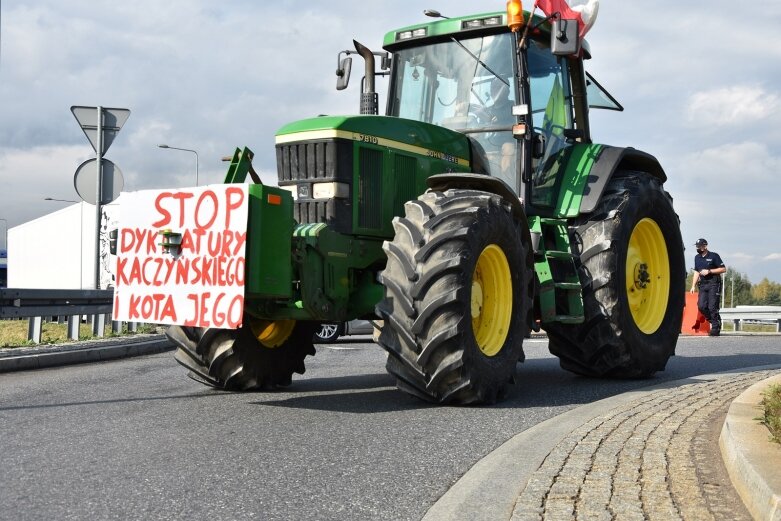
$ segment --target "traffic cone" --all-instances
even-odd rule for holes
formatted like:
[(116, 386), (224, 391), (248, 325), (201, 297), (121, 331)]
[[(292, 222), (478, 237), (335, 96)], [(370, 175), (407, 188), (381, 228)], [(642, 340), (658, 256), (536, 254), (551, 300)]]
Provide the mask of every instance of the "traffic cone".
[(686, 295), (681, 334), (686, 335), (708, 335), (711, 328), (710, 324), (704, 316), (699, 310), (697, 304), (698, 294), (686, 293)]

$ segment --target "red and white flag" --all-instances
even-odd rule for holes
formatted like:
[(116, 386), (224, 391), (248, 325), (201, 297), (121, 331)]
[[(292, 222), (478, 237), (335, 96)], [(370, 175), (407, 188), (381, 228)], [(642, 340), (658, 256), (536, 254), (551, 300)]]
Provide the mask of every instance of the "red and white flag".
[(566, 0), (535, 0), (535, 6), (540, 8), (544, 12), (546, 16), (550, 16), (557, 12), (562, 19), (573, 19), (577, 21), (579, 29), (579, 35), (582, 39), (593, 25), (597, 16), (599, 3), (598, 0), (588, 0), (585, 4), (572, 7), (569, 6)]

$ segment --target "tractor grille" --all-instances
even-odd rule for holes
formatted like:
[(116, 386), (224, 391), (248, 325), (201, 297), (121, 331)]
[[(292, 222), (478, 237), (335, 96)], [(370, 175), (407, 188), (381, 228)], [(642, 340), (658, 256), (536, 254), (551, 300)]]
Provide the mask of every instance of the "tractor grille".
[(296, 144), (282, 145), (277, 147), (277, 157), (278, 175), (280, 184), (285, 181), (293, 181), (318, 179), (323, 180), (334, 176), (336, 168), (337, 146), (336, 142), (309, 142)]
[(352, 142), (344, 140), (331, 139), (325, 140), (283, 144), (276, 146), (278, 178), (279, 187), (295, 187), (294, 219), (300, 224), (319, 223), (327, 223), (337, 231), (343, 233), (350, 233), (352, 225), (351, 193), (347, 198), (323, 199), (313, 199), (313, 183), (337, 182), (352, 185)]
[(381, 151), (372, 149), (361, 148), (359, 152), (359, 166), (360, 170), (359, 183), (359, 226), (362, 228), (377, 229), (381, 227), (382, 211), (382, 165), (383, 155)]
[(393, 210), (393, 215), (404, 215), (404, 204), (408, 201), (416, 199), (419, 194), (419, 190), (416, 184), (416, 178), (417, 160), (413, 157), (400, 154), (396, 154), (394, 162), (394, 184), (396, 188)]

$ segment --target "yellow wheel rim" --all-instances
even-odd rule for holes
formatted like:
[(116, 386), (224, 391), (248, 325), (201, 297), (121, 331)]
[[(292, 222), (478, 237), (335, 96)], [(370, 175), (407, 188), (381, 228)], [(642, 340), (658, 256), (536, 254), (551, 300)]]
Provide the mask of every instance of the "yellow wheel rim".
[(296, 323), (296, 320), (270, 320), (250, 319), (250, 327), (253, 334), (264, 347), (271, 348), (278, 347), (286, 341), (291, 335)]
[(645, 334), (651, 334), (658, 330), (666, 314), (670, 288), (670, 270), (668, 253), (664, 237), (657, 223), (649, 218), (645, 218), (637, 223), (630, 237), (626, 262), (626, 278), (627, 298), (633, 319), (638, 328)]
[(501, 351), (508, 333), (512, 314), (513, 295), (510, 269), (506, 256), (500, 247), (492, 244), (484, 249), (478, 259), (472, 279), (471, 306), (472, 326), (475, 339), (481, 352), (487, 356), (494, 356)]

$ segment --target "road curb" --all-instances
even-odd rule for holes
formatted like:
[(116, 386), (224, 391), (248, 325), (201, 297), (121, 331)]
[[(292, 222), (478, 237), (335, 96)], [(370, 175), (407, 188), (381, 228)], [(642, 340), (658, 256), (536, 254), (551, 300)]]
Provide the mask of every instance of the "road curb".
[(781, 447), (769, 441), (769, 430), (756, 419), (762, 414), (761, 409), (762, 392), (771, 384), (781, 384), (781, 374), (753, 384), (735, 399), (730, 406), (719, 440), (722, 457), (733, 485), (749, 511), (755, 519), (764, 519), (774, 521), (781, 521)]
[(422, 521), (488, 520), (511, 519), (518, 498), (531, 476), (540, 466), (548, 454), (571, 432), (588, 421), (650, 393), (701, 381), (723, 378), (742, 373), (781, 368), (779, 364), (763, 366), (748, 367), (665, 382), (604, 399), (572, 409), (538, 424), (516, 435), (480, 460), (461, 477), (425, 514)]
[(174, 349), (173, 344), (163, 335), (154, 335), (143, 339), (132, 339), (101, 341), (59, 346), (38, 348), (31, 350), (25, 350), (19, 354), (8, 352), (0, 356), (0, 373), (44, 368), (84, 363), (104, 361), (137, 356), (160, 353)]

